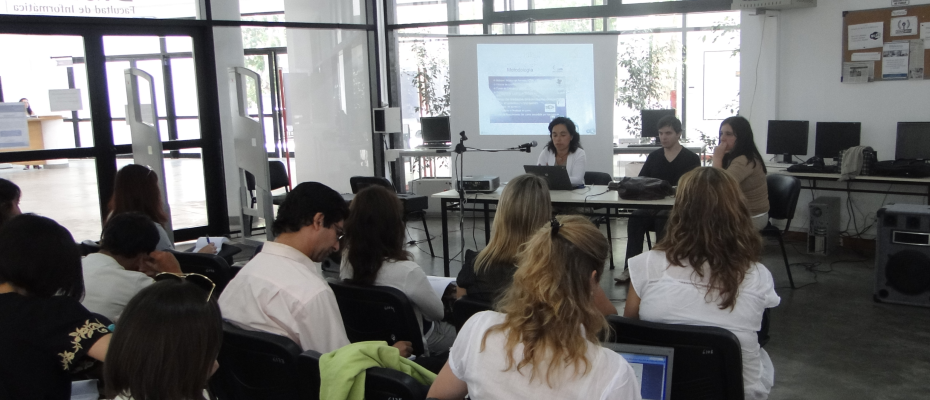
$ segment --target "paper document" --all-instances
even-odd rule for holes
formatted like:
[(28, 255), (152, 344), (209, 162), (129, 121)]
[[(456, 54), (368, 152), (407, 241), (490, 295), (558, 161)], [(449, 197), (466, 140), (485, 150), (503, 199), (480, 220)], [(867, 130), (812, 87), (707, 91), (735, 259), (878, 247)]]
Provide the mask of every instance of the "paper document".
[(864, 61), (881, 61), (881, 52), (868, 52), (866, 53), (853, 53), (851, 56), (851, 61), (855, 62)]
[(842, 83), (868, 83), (874, 81), (874, 62), (870, 61), (868, 62), (843, 62)]
[(920, 39), (924, 39), (924, 43), (925, 49), (930, 47), (930, 22), (925, 22), (920, 24)]
[(0, 103), (0, 149), (23, 148), (29, 147), (28, 124), (25, 104), (18, 102), (10, 102), (6, 103)]
[(907, 17), (891, 18), (890, 36), (910, 36), (918, 34), (918, 21), (917, 16), (909, 16)]
[(848, 27), (848, 50), (857, 50), (873, 48), (881, 48), (883, 43), (883, 34), (884, 22), (871, 23), (852, 25)]
[(882, 76), (882, 80), (891, 80), (908, 79), (908, 69), (909, 65), (908, 60), (910, 46), (910, 42), (893, 42), (889, 43), (885, 43), (883, 47)]
[(209, 244), (213, 244), (216, 248), (217, 254), (221, 250), (224, 243), (228, 243), (229, 239), (225, 237), (201, 237), (197, 239), (193, 252), (197, 252)]
[(924, 40), (920, 39), (910, 41), (909, 51), (910, 51), (909, 66), (908, 79), (919, 80), (924, 79), (924, 50), (925, 52)]
[(442, 299), (447, 287), (451, 284), (455, 283), (456, 279), (455, 277), (445, 277), (427, 276), (428, 279), (432, 288), (439, 298)]
[(59, 111), (79, 111), (83, 109), (80, 89), (51, 89), (49, 92), (49, 97), (50, 111), (56, 112)]

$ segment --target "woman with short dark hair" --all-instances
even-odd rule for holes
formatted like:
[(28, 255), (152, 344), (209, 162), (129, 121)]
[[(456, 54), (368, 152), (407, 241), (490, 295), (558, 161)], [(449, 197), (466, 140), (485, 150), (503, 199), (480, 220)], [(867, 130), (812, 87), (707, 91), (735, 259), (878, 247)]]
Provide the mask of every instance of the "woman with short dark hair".
[(106, 392), (117, 399), (154, 399), (203, 400), (211, 397), (206, 391), (208, 381), (218, 366), (216, 360), (220, 350), (223, 336), (221, 312), (213, 295), (214, 283), (202, 275), (161, 273), (156, 278), (157, 282), (139, 292), (127, 305), (114, 334), (104, 366), (104, 380), (107, 386)]
[(455, 338), (454, 326), (441, 321), (444, 316), (444, 307), (440, 298), (433, 290), (425, 273), (412, 259), (411, 255), (404, 250), (405, 234), (405, 223), (403, 219), (403, 207), (395, 192), (379, 186), (371, 186), (360, 191), (351, 202), (349, 215), (345, 222), (345, 247), (340, 277), (358, 285), (393, 287), (403, 292), (412, 303), (426, 341), (428, 351), (433, 354), (446, 352), (451, 346)]
[(586, 155), (580, 143), (580, 136), (573, 121), (566, 117), (557, 117), (551, 121), (548, 127), (550, 134), (550, 140), (539, 156), (537, 165), (550, 166), (565, 166), (573, 186), (583, 186), (586, 169)]
[(101, 361), (105, 358), (111, 335), (105, 325), (79, 303), (84, 293), (80, 252), (72, 236), (65, 228), (48, 218), (27, 214), (14, 217), (0, 228), (0, 326), (0, 383), (11, 399), (68, 399), (71, 392), (70, 374), (80, 369), (87, 356)]

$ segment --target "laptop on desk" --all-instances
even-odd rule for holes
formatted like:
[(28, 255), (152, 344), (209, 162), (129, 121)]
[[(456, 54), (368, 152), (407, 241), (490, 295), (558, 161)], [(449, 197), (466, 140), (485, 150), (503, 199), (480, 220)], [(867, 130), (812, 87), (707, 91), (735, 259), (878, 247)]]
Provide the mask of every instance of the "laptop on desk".
[(536, 175), (542, 177), (547, 180), (548, 184), (550, 190), (571, 190), (576, 189), (571, 182), (565, 166), (548, 166), (526, 165), (524, 167), (526, 173)]
[(641, 396), (643, 400), (669, 400), (672, 386), (672, 373), (674, 353), (675, 348), (603, 342), (602, 346), (614, 351), (623, 357), (633, 368), (641, 389)]

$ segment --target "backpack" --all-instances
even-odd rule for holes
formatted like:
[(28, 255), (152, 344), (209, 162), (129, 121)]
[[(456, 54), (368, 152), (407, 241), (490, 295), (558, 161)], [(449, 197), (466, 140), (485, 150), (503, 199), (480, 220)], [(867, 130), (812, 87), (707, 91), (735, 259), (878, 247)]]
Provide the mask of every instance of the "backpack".
[(645, 177), (625, 177), (620, 180), (609, 185), (609, 189), (618, 191), (620, 198), (628, 200), (658, 200), (669, 196), (674, 195), (675, 191), (669, 182), (661, 179)]

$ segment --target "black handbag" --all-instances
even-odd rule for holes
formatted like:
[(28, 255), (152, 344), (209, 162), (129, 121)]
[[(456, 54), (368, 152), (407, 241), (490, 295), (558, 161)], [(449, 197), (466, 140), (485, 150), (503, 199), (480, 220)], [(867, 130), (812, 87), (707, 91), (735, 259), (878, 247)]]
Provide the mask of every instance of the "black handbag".
[(618, 181), (613, 182), (609, 185), (609, 189), (618, 191), (620, 198), (628, 200), (658, 200), (673, 195), (675, 191), (669, 182), (661, 179), (646, 177), (625, 177)]

